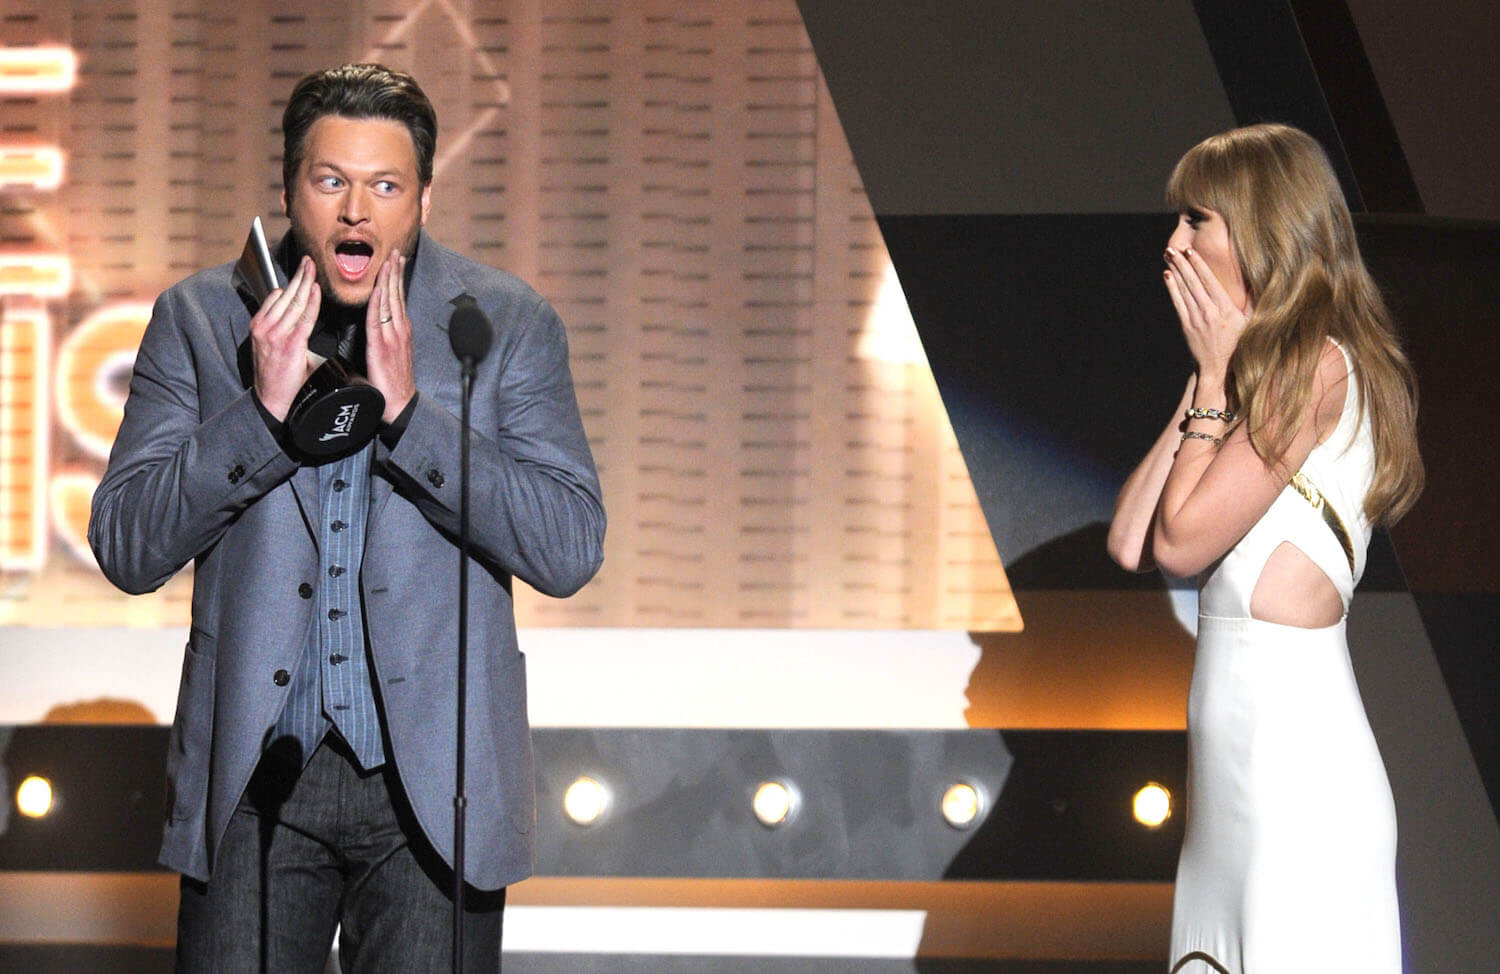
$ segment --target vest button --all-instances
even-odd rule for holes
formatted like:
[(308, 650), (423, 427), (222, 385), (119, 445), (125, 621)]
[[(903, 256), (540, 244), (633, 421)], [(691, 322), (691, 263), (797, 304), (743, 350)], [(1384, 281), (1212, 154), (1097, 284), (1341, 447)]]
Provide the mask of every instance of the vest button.
[(442, 488), (445, 482), (443, 474), (438, 469), (430, 469), (426, 475), (428, 482), (435, 488)]
[(301, 598), (306, 599), (310, 599), (314, 593), (313, 585), (305, 582), (298, 585), (298, 593)]
[(286, 687), (290, 681), (290, 675), (288, 671), (284, 669), (278, 669), (273, 676), (273, 681), (278, 687)]

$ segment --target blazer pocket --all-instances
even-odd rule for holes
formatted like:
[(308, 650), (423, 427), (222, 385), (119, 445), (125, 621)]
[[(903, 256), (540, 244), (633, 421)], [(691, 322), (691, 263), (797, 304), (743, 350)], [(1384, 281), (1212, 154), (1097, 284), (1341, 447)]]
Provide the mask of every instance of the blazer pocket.
[(203, 815), (209, 779), (210, 744), (212, 740), (215, 662), (213, 637), (199, 630), (192, 630), (185, 650), (176, 712), (170, 734), (166, 768), (167, 784), (166, 809), (168, 818), (174, 822)]
[(519, 653), (498, 667), (495, 659), (491, 664), (491, 725), (494, 734), (495, 762), (500, 788), (511, 825), (520, 833), (530, 833), (535, 827), (534, 761), (527, 707), (527, 673), (525, 655)]

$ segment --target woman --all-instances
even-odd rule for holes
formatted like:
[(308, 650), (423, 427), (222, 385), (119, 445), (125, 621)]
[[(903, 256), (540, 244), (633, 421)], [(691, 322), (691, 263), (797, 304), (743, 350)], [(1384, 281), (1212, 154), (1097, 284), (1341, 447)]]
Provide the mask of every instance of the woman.
[(1171, 970), (1186, 974), (1321, 971), (1400, 972), (1401, 956), (1395, 881), (1395, 817), (1390, 788), (1355, 685), (1345, 639), (1345, 618), (1372, 527), (1394, 523), (1419, 495), (1424, 477), (1415, 439), (1415, 383), (1383, 302), (1360, 257), (1351, 219), (1328, 160), (1313, 138), (1285, 125), (1255, 125), (1211, 137), (1185, 154), (1170, 177), (1166, 198), (1180, 217), (1166, 249), (1165, 284), (1196, 366), (1176, 414), (1120, 493), (1109, 537), (1110, 554), (1126, 569), (1200, 577), (1200, 614), (1197, 653), (1188, 706), (1190, 807), (1175, 889)]

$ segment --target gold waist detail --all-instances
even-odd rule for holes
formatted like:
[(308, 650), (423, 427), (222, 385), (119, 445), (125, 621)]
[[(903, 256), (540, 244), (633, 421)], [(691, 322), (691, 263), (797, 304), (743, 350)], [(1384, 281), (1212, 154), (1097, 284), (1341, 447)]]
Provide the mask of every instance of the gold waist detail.
[(1291, 485), (1320, 515), (1333, 534), (1343, 550), (1352, 574), (1355, 568), (1355, 557), (1351, 539), (1343, 521), (1321, 492), (1303, 472), (1299, 470), (1291, 478)]

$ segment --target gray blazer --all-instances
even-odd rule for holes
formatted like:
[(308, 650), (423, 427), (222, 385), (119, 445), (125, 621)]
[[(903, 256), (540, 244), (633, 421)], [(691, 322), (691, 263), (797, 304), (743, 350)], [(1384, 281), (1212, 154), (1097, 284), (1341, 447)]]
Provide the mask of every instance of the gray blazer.
[[(512, 574), (551, 596), (566, 596), (591, 579), (601, 562), (605, 520), (598, 480), (578, 412), (562, 325), (554, 310), (522, 281), (447, 251), (422, 234), (408, 298), (418, 403), (395, 450), (377, 440), (361, 585), (376, 686), (387, 721), (390, 754), (423, 832), (447, 862), (452, 863), (460, 378), (445, 330), (456, 299), (469, 294), (495, 325), (495, 342), (474, 381), (471, 516), (474, 558), (469, 578), (466, 879), (480, 889), (498, 888), (529, 876), (533, 862), (535, 801), (523, 655), (518, 651), (511, 593)], [(228, 264), (196, 274), (160, 295), (138, 353), (123, 422), (94, 500), (88, 537), (102, 570), (113, 583), (131, 594), (155, 590), (191, 559), (195, 564), (191, 627), (170, 743), (162, 864), (202, 881), (210, 875), (219, 841), (288, 694), (285, 684), (308, 639), (315, 601), (299, 594), (299, 585), (317, 585), (318, 476), (283, 452), (261, 418), (247, 385), (248, 311), (232, 288)]]

